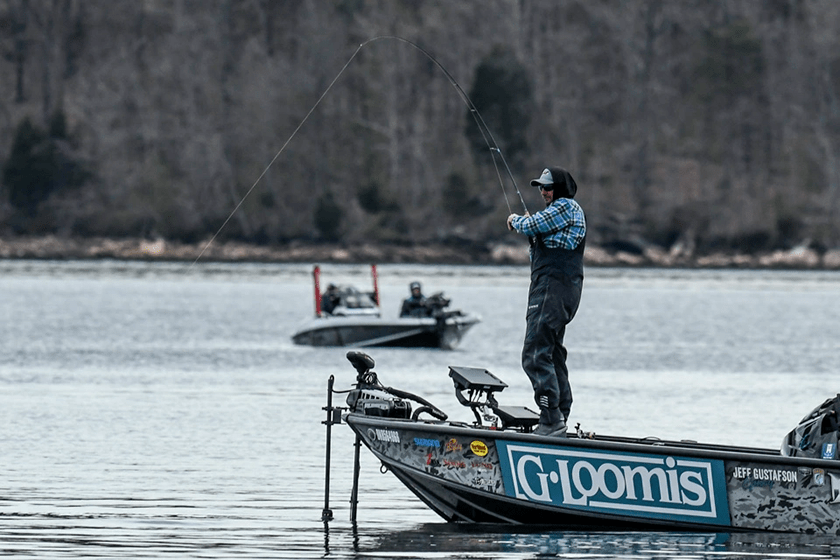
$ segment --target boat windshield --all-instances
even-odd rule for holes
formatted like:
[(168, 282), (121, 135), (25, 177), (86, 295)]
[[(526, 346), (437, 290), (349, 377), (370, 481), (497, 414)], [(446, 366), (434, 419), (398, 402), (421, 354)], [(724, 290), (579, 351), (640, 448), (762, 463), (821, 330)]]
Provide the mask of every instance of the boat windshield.
[(349, 309), (371, 309), (376, 307), (376, 306), (370, 294), (360, 292), (354, 288), (348, 288), (341, 293), (341, 305)]

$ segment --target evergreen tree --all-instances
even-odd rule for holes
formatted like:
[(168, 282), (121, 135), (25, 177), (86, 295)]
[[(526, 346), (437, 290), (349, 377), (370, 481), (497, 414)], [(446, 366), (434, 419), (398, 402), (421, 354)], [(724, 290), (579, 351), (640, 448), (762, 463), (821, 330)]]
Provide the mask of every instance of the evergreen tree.
[[(533, 100), (532, 86), (527, 71), (510, 50), (497, 46), (477, 67), (469, 97), (512, 166), (519, 167), (528, 148), (527, 137)], [(471, 113), (467, 120), (466, 134), (480, 161), (487, 156), (488, 146)]]
[(6, 188), (9, 202), (16, 208), (28, 216), (33, 216), (39, 204), (48, 198), (52, 191), (54, 174), (53, 159), (47, 135), (33, 124), (30, 119), (26, 117), (17, 128), (9, 158), (3, 167), (3, 182)]
[(73, 159), (70, 154), (66, 122), (63, 113), (57, 112), (51, 120), (49, 134), (34, 125), (28, 117), (23, 120), (17, 128), (9, 159), (4, 164), (2, 170), (2, 180), (9, 202), (24, 215), (31, 218), (36, 214), (40, 204), (46, 200), (55, 192), (68, 187), (77, 187), (84, 183), (90, 176), (81, 164)]
[(324, 239), (328, 241), (337, 241), (342, 219), (342, 212), (341, 208), (335, 201), (330, 193), (326, 192), (319, 197), (316, 206), (314, 217), (316, 227)]

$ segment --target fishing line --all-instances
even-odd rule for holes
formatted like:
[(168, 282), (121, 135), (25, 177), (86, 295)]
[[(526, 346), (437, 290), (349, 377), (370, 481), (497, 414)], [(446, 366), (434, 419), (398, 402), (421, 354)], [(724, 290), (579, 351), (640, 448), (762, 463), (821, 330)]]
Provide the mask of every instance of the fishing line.
[(220, 227), (202, 249), (191, 266), (196, 264), (205, 252), (225, 227), (295, 136), (364, 46), (373, 42), (386, 39), (397, 40), (408, 44), (421, 52), (442, 71), (468, 108), (476, 123), (478, 129), (491, 154), (494, 166), (509, 212), (513, 213), (497, 161), (496, 156), (501, 160), (526, 213), (527, 208), (509, 166), (493, 136), (479, 112), (468, 96), (454, 78), (439, 61), (424, 49), (415, 43), (402, 37), (384, 35), (371, 38), (360, 44), (292, 133), (245, 194), (239, 201)]
[(512, 209), (504, 185), (495, 155), (502, 161), (524, 209), (527, 213), (527, 208), (511, 171), (498, 145), (480, 113), (471, 100), (447, 69), (433, 56), (427, 51), (412, 41), (396, 36), (380, 36), (371, 39), (361, 45), (382, 39), (394, 39), (408, 44), (421, 52), (441, 70), (467, 106), (476, 123), (478, 129), (491, 154), (494, 165), (508, 209), (512, 214)]

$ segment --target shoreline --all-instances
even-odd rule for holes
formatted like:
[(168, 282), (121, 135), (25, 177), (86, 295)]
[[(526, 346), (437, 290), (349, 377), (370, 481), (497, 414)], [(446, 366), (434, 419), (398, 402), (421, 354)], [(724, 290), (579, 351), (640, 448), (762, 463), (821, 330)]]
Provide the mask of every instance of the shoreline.
[[(215, 241), (208, 246), (206, 241), (190, 244), (160, 239), (150, 240), (139, 238), (65, 238), (52, 236), (22, 236), (0, 239), (0, 259), (69, 260), (85, 260), (104, 259), (157, 261), (194, 261), (198, 259), (210, 262), (265, 262), (382, 263), (528, 265), (528, 246), (501, 244), (481, 246), (476, 244), (446, 245), (441, 244), (415, 245), (364, 244), (351, 247), (339, 244), (319, 244), (296, 241), (283, 245), (267, 246), (228, 241)], [(585, 266), (624, 267), (786, 269), (840, 270), (840, 249), (821, 254), (811, 248), (801, 247), (757, 254), (717, 253), (702, 255), (687, 254), (676, 248), (668, 252), (657, 248), (648, 248), (639, 253), (606, 250), (594, 245), (586, 248)]]

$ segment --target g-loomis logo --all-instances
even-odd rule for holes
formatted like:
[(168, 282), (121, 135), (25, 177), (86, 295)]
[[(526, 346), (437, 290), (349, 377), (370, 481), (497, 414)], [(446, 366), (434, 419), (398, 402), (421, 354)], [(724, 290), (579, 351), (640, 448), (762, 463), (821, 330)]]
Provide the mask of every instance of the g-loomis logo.
[(722, 461), (603, 451), (591, 451), (497, 441), (506, 494), (515, 498), (570, 508), (641, 517), (664, 518), (725, 525), (729, 522)]

